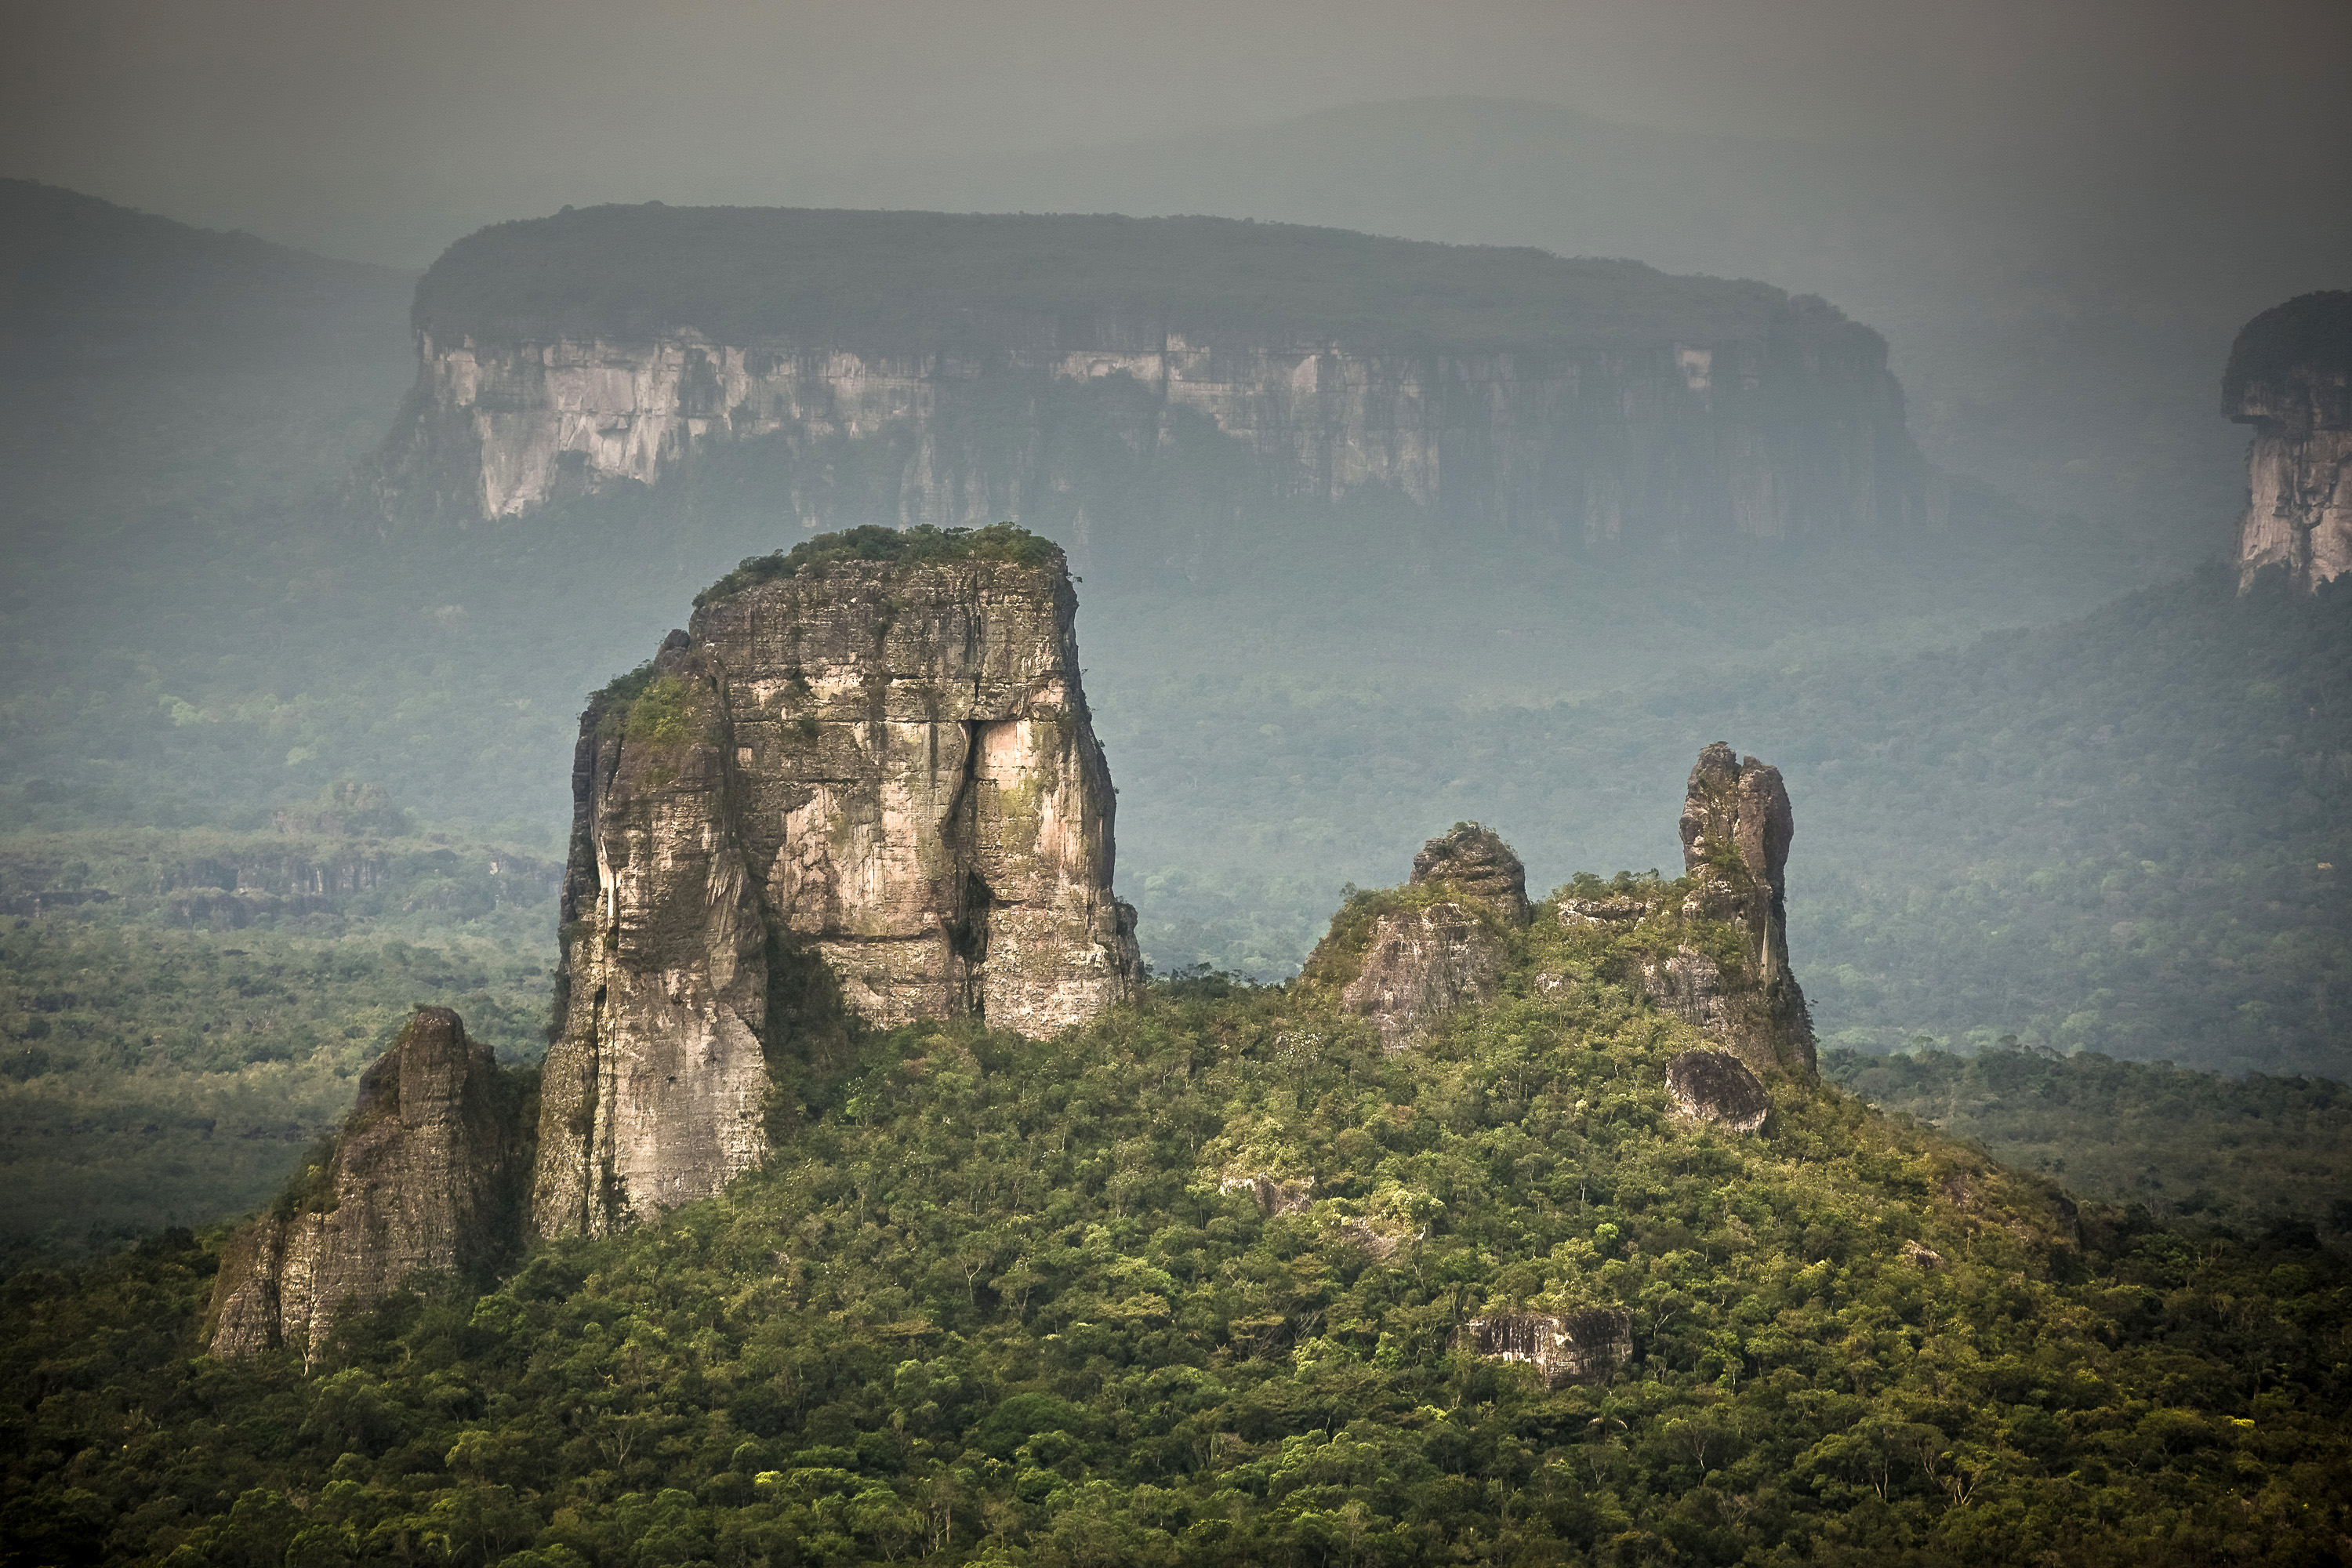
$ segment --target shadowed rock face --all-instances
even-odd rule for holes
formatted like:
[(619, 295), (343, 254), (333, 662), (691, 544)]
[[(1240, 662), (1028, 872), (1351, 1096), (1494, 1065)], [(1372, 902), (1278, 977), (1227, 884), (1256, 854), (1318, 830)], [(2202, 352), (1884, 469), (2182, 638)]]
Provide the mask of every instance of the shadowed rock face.
[(1680, 1053), (1667, 1064), (1666, 1083), (1672, 1103), (1683, 1114), (1745, 1131), (1759, 1128), (1770, 1111), (1770, 1099), (1761, 1081), (1737, 1058), (1720, 1051), (1696, 1049)]
[(2352, 290), (2306, 294), (2257, 316), (2239, 332), (2223, 380), (2222, 412), (2227, 418), (2255, 427), (2248, 456), (2249, 503), (2240, 521), (2238, 548), (2242, 589), (2266, 567), (2284, 567), (2294, 585), (2306, 592), (2352, 569)]
[(224, 1258), (207, 1320), (212, 1352), (231, 1358), (290, 1344), (314, 1359), (341, 1311), (377, 1301), (415, 1270), (478, 1270), (500, 1261), (515, 1237), (516, 1180), (520, 1162), (509, 1100), (488, 1047), (468, 1041), (457, 1015), (441, 1007), (417, 1009), (392, 1048), (362, 1075), (356, 1107), (344, 1124), (325, 1169), (234, 1239)]
[(1531, 918), (1522, 862), (1498, 835), (1476, 823), (1461, 823), (1446, 834), (1428, 841), (1415, 858), (1411, 881), (1414, 885), (1440, 883), (1465, 895), (1486, 899), (1515, 924), (1524, 927)]
[(1538, 1314), (1507, 1314), (1466, 1321), (1456, 1333), (1455, 1343), (1479, 1356), (1528, 1364), (1549, 1388), (1590, 1378), (1601, 1377), (1632, 1356), (1631, 1314), (1618, 1309), (1589, 1309), (1560, 1315)]
[(1785, 931), (1785, 864), (1794, 827), (1790, 805), (1779, 771), (1750, 757), (1738, 759), (1727, 744), (1716, 742), (1704, 749), (1690, 776), (1680, 826), (1687, 874), (1697, 883), (1683, 907), (1687, 918), (1730, 922), (1741, 931), (1746, 953), (1733, 971), (1688, 946), (1664, 963), (1644, 965), (1644, 982), (1655, 1000), (1707, 1030), (1758, 1072), (1783, 1069), (1815, 1072), (1814, 1034), (1801, 992), (1789, 967)]
[(817, 980), (877, 1024), (964, 1015), (1038, 1035), (1086, 1019), (1133, 994), (1139, 981), (1133, 912), (1111, 895), (1113, 790), (1077, 679), (1074, 594), (1059, 552), (1041, 546), (1042, 558), (844, 561), (707, 598), (687, 631), (670, 635), (639, 689), (600, 696), (584, 715), (574, 765), (575, 821), (564, 901), (565, 1021), (546, 1064), (533, 1219), (541, 1234), (602, 1233), (713, 1193), (764, 1156), (770, 1054), (793, 1047), (781, 999)]

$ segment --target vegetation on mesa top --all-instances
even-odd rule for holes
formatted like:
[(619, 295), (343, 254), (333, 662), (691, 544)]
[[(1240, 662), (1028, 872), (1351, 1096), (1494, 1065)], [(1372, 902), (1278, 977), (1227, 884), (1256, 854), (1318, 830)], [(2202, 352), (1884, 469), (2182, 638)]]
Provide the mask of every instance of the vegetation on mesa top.
[(814, 537), (785, 551), (748, 558), (694, 600), (697, 609), (725, 600), (759, 584), (806, 575), (822, 579), (834, 565), (866, 562), (917, 564), (956, 561), (998, 562), (1024, 566), (1045, 565), (1062, 557), (1060, 547), (1009, 521), (979, 528), (939, 528), (926, 524), (902, 530), (870, 524)]
[(2222, 383), (2221, 400), (2224, 414), (2233, 416), (2250, 384), (2273, 381), (2294, 366), (2305, 366), (2323, 373), (2352, 373), (2352, 290), (2323, 290), (2299, 296), (2257, 315), (2242, 329), (2233, 343)]
[(1210, 217), (956, 214), (665, 205), (601, 206), (489, 226), (455, 243), (419, 282), (413, 322), (438, 338), (646, 337), (691, 330), (714, 342), (977, 349), (1037, 342), (1044, 328), (1069, 346), (1101, 344), (1114, 321), (1151, 348), (1163, 330), (1198, 335), (1239, 332), (1370, 347), (1540, 350), (1591, 342), (1755, 338), (1793, 309), (1810, 328), (1845, 334), (1882, 353), (1878, 338), (1824, 304), (1755, 282), (1671, 276), (1635, 261), (1562, 258), (1530, 247), (1471, 247), (1378, 237), (1342, 230)]

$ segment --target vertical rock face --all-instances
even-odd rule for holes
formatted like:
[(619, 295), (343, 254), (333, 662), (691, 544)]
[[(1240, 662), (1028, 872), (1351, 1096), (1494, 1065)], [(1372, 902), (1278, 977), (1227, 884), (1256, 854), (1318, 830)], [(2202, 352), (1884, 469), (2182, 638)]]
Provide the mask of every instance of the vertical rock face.
[(1114, 794), (1078, 681), (1073, 589), (1059, 551), (1014, 529), (953, 534), (865, 529), (747, 565), (704, 596), (688, 631), (672, 633), (650, 667), (591, 702), (574, 758), (575, 819), (564, 902), (565, 1024), (546, 1064), (533, 1215), (541, 1234), (601, 1233), (714, 1192), (764, 1155), (770, 1055), (791, 1047), (786, 1010), (814, 979), (877, 1024), (967, 1015), (1039, 1035), (1084, 1020), (1133, 994), (1140, 976), (1132, 911), (1111, 895)]
[(1384, 913), (1379, 918), (1359, 976), (1343, 989), (1340, 1000), (1345, 1010), (1373, 1021), (1390, 1050), (1404, 1050), (1420, 1044), (1435, 1022), (1457, 1009), (1486, 1001), (1494, 994), (1507, 954), (1500, 939), (1463, 904), (1446, 902)]
[(1476, 823), (1459, 823), (1446, 834), (1428, 841), (1415, 858), (1411, 881), (1414, 885), (1441, 883), (1466, 894), (1486, 900), (1516, 924), (1524, 927), (1531, 918), (1522, 863), (1498, 835)]
[(520, 1158), (512, 1095), (486, 1047), (468, 1041), (458, 1016), (444, 1008), (418, 1008), (392, 1048), (362, 1075), (357, 1102), (323, 1167), (313, 1167), (279, 1205), (237, 1236), (225, 1256), (208, 1317), (208, 1341), (215, 1354), (234, 1357), (289, 1344), (315, 1358), (340, 1311), (380, 1300), (416, 1270), (476, 1270), (496, 1263), (514, 1238)]
[(1683, 906), (1686, 918), (1729, 922), (1739, 932), (1745, 952), (1734, 969), (1690, 947), (1644, 970), (1645, 984), (1654, 998), (1706, 1029), (1757, 1072), (1792, 1068), (1809, 1075), (1815, 1070), (1814, 1034), (1801, 988), (1790, 970), (1785, 932), (1785, 864), (1793, 831), (1793, 814), (1779, 771), (1717, 742), (1704, 749), (1690, 777), (1679, 826), (1687, 873), (1696, 884)]
[(1412, 1049), (1446, 1015), (1493, 997), (1509, 957), (1508, 931), (1525, 927), (1529, 918), (1522, 864), (1497, 835), (1475, 823), (1459, 823), (1447, 833), (1427, 842), (1417, 855), (1407, 891), (1359, 895), (1375, 900), (1368, 926), (1345, 910), (1306, 965), (1304, 978), (1339, 985), (1342, 1009), (1372, 1021), (1390, 1050)]
[(1530, 1365), (1549, 1388), (1605, 1375), (1633, 1356), (1631, 1314), (1621, 1309), (1587, 1309), (1560, 1315), (1528, 1313), (1506, 1314), (1466, 1321), (1456, 1333), (1456, 1344), (1478, 1356)]
[(2294, 585), (2306, 592), (2352, 569), (2352, 290), (2306, 294), (2257, 316), (2242, 330), (2232, 349), (2222, 388), (2222, 413), (2231, 419), (2255, 427), (2248, 457), (2249, 499), (2239, 526), (2238, 553), (2242, 588), (2266, 567), (2284, 567)]

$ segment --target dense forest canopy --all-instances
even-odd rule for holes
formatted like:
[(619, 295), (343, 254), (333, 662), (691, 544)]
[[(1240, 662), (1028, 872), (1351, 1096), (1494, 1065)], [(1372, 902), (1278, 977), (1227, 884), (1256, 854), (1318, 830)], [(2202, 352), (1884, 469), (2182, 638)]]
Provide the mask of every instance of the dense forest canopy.
[(1883, 342), (1818, 300), (1796, 300), (1766, 284), (1673, 277), (1634, 261), (1563, 258), (1534, 248), (1455, 246), (1233, 219), (669, 207), (600, 206), (489, 226), (451, 246), (418, 285), (414, 322), (437, 339), (645, 338), (691, 331), (712, 342), (918, 350), (1037, 345), (1158, 347), (1161, 332), (1406, 351), (1538, 353), (1598, 342), (1759, 339), (1782, 321), (1884, 349)]
[[(1321, 985), (1262, 990), (1199, 972), (1050, 1042), (937, 1022), (866, 1036), (793, 1082), (788, 1142), (728, 1194), (609, 1241), (542, 1246), (502, 1279), (431, 1279), (342, 1323), (310, 1369), (292, 1348), (236, 1363), (189, 1353), (224, 1238), (174, 1231), (78, 1271), (21, 1273), (6, 1284), (5, 1534), (22, 1561), (692, 1564), (857, 1563), (908, 1559), (1051, 1564), (1508, 1562), (1938, 1563), (2326, 1561), (2352, 1508), (2352, 1451), (2341, 1426), (2352, 1276), (2305, 1227), (2187, 1240), (2126, 1211), (2071, 1204), (2055, 1186), (1828, 1088), (1779, 1077), (1762, 1131), (1742, 1135), (1674, 1114), (1663, 1069), (1698, 1033), (1640, 1003), (1623, 984), (1662, 930), (1564, 929), (1547, 904), (1516, 943), (1503, 996), (1453, 1016), (1419, 1052), (1391, 1053)], [(1578, 1311), (1623, 1315), (1625, 1347), (1563, 1382), (1476, 1353), (1475, 1322)], [(1261, 1202), (1252, 1174), (1308, 1201)]]

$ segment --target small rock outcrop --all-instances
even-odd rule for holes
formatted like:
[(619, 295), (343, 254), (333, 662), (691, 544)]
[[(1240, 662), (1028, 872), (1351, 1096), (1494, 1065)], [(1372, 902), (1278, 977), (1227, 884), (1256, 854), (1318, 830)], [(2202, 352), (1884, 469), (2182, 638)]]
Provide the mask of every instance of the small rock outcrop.
[(1770, 1110), (1770, 1098), (1764, 1085), (1738, 1058), (1725, 1052), (1696, 1048), (1680, 1053), (1668, 1063), (1665, 1079), (1671, 1102), (1681, 1114), (1747, 1132), (1760, 1127)]
[(1225, 1194), (1244, 1193), (1251, 1196), (1265, 1217), (1306, 1213), (1311, 1205), (1315, 1178), (1308, 1176), (1286, 1184), (1263, 1173), (1227, 1175), (1219, 1182), (1219, 1191)]
[(1529, 1364), (1549, 1388), (1603, 1376), (1633, 1357), (1631, 1313), (1620, 1309), (1587, 1309), (1559, 1315), (1525, 1313), (1503, 1314), (1466, 1321), (1455, 1335), (1454, 1345), (1482, 1357)]
[(1530, 918), (1524, 868), (1518, 858), (1496, 834), (1480, 824), (1464, 822), (1428, 842), (1415, 857), (1410, 882), (1414, 886), (1441, 884), (1459, 893), (1486, 900), (1516, 925), (1526, 927)]
[(1445, 1015), (1495, 996), (1510, 955), (1510, 933), (1529, 921), (1522, 863), (1499, 837), (1480, 825), (1465, 823), (1427, 842), (1416, 857), (1408, 889), (1360, 896), (1376, 900), (1369, 930), (1343, 911), (1305, 967), (1304, 978), (1339, 984), (1342, 1010), (1372, 1021), (1391, 1051), (1417, 1047)]
[(1010, 526), (971, 531), (859, 529), (750, 563), (701, 597), (688, 628), (670, 635), (651, 664), (591, 701), (574, 756), (574, 826), (563, 903), (564, 1023), (545, 1065), (533, 1220), (541, 1235), (603, 1234), (719, 1190), (766, 1154), (772, 1058), (799, 1049), (793, 1029), (821, 991), (877, 1025), (961, 1015), (1039, 1035), (1087, 1019), (1134, 994), (1141, 979), (1133, 911), (1112, 895), (1114, 792), (1078, 679), (1073, 584), (1058, 548)]
[(1785, 931), (1785, 864), (1793, 831), (1793, 816), (1780, 772), (1752, 757), (1739, 758), (1722, 742), (1705, 747), (1690, 777), (1680, 824), (1686, 873), (1696, 884), (1682, 908), (1686, 920), (1729, 922), (1740, 934), (1742, 950), (1737, 964), (1727, 964), (1690, 945), (1643, 968), (1644, 985), (1654, 1001), (1705, 1029), (1759, 1074), (1791, 1069), (1810, 1077), (1817, 1070), (1813, 1030), (1802, 993), (1790, 969)]
[(2298, 297), (2257, 316), (2239, 331), (2222, 383), (2221, 411), (2229, 419), (2255, 428), (2248, 457), (2249, 503), (2239, 523), (2237, 556), (2242, 590), (2265, 568), (2284, 567), (2294, 587), (2305, 592), (2352, 570), (2352, 291), (2325, 291)]
[(1482, 1003), (1494, 996), (1508, 953), (1503, 940), (1473, 910), (1460, 903), (1445, 902), (1387, 912), (1379, 918), (1359, 976), (1343, 989), (1340, 1001), (1347, 1011), (1372, 1020), (1391, 1051), (1417, 1047), (1438, 1020), (1459, 1008)]
[(523, 1164), (514, 1083), (496, 1066), (488, 1047), (468, 1041), (458, 1016), (444, 1007), (416, 1009), (392, 1048), (362, 1076), (357, 1102), (324, 1162), (307, 1170), (273, 1210), (239, 1232), (226, 1251), (207, 1316), (205, 1338), (214, 1354), (230, 1358), (291, 1345), (314, 1361), (340, 1313), (379, 1300), (419, 1269), (480, 1273), (507, 1257), (518, 1234), (519, 1181)]

